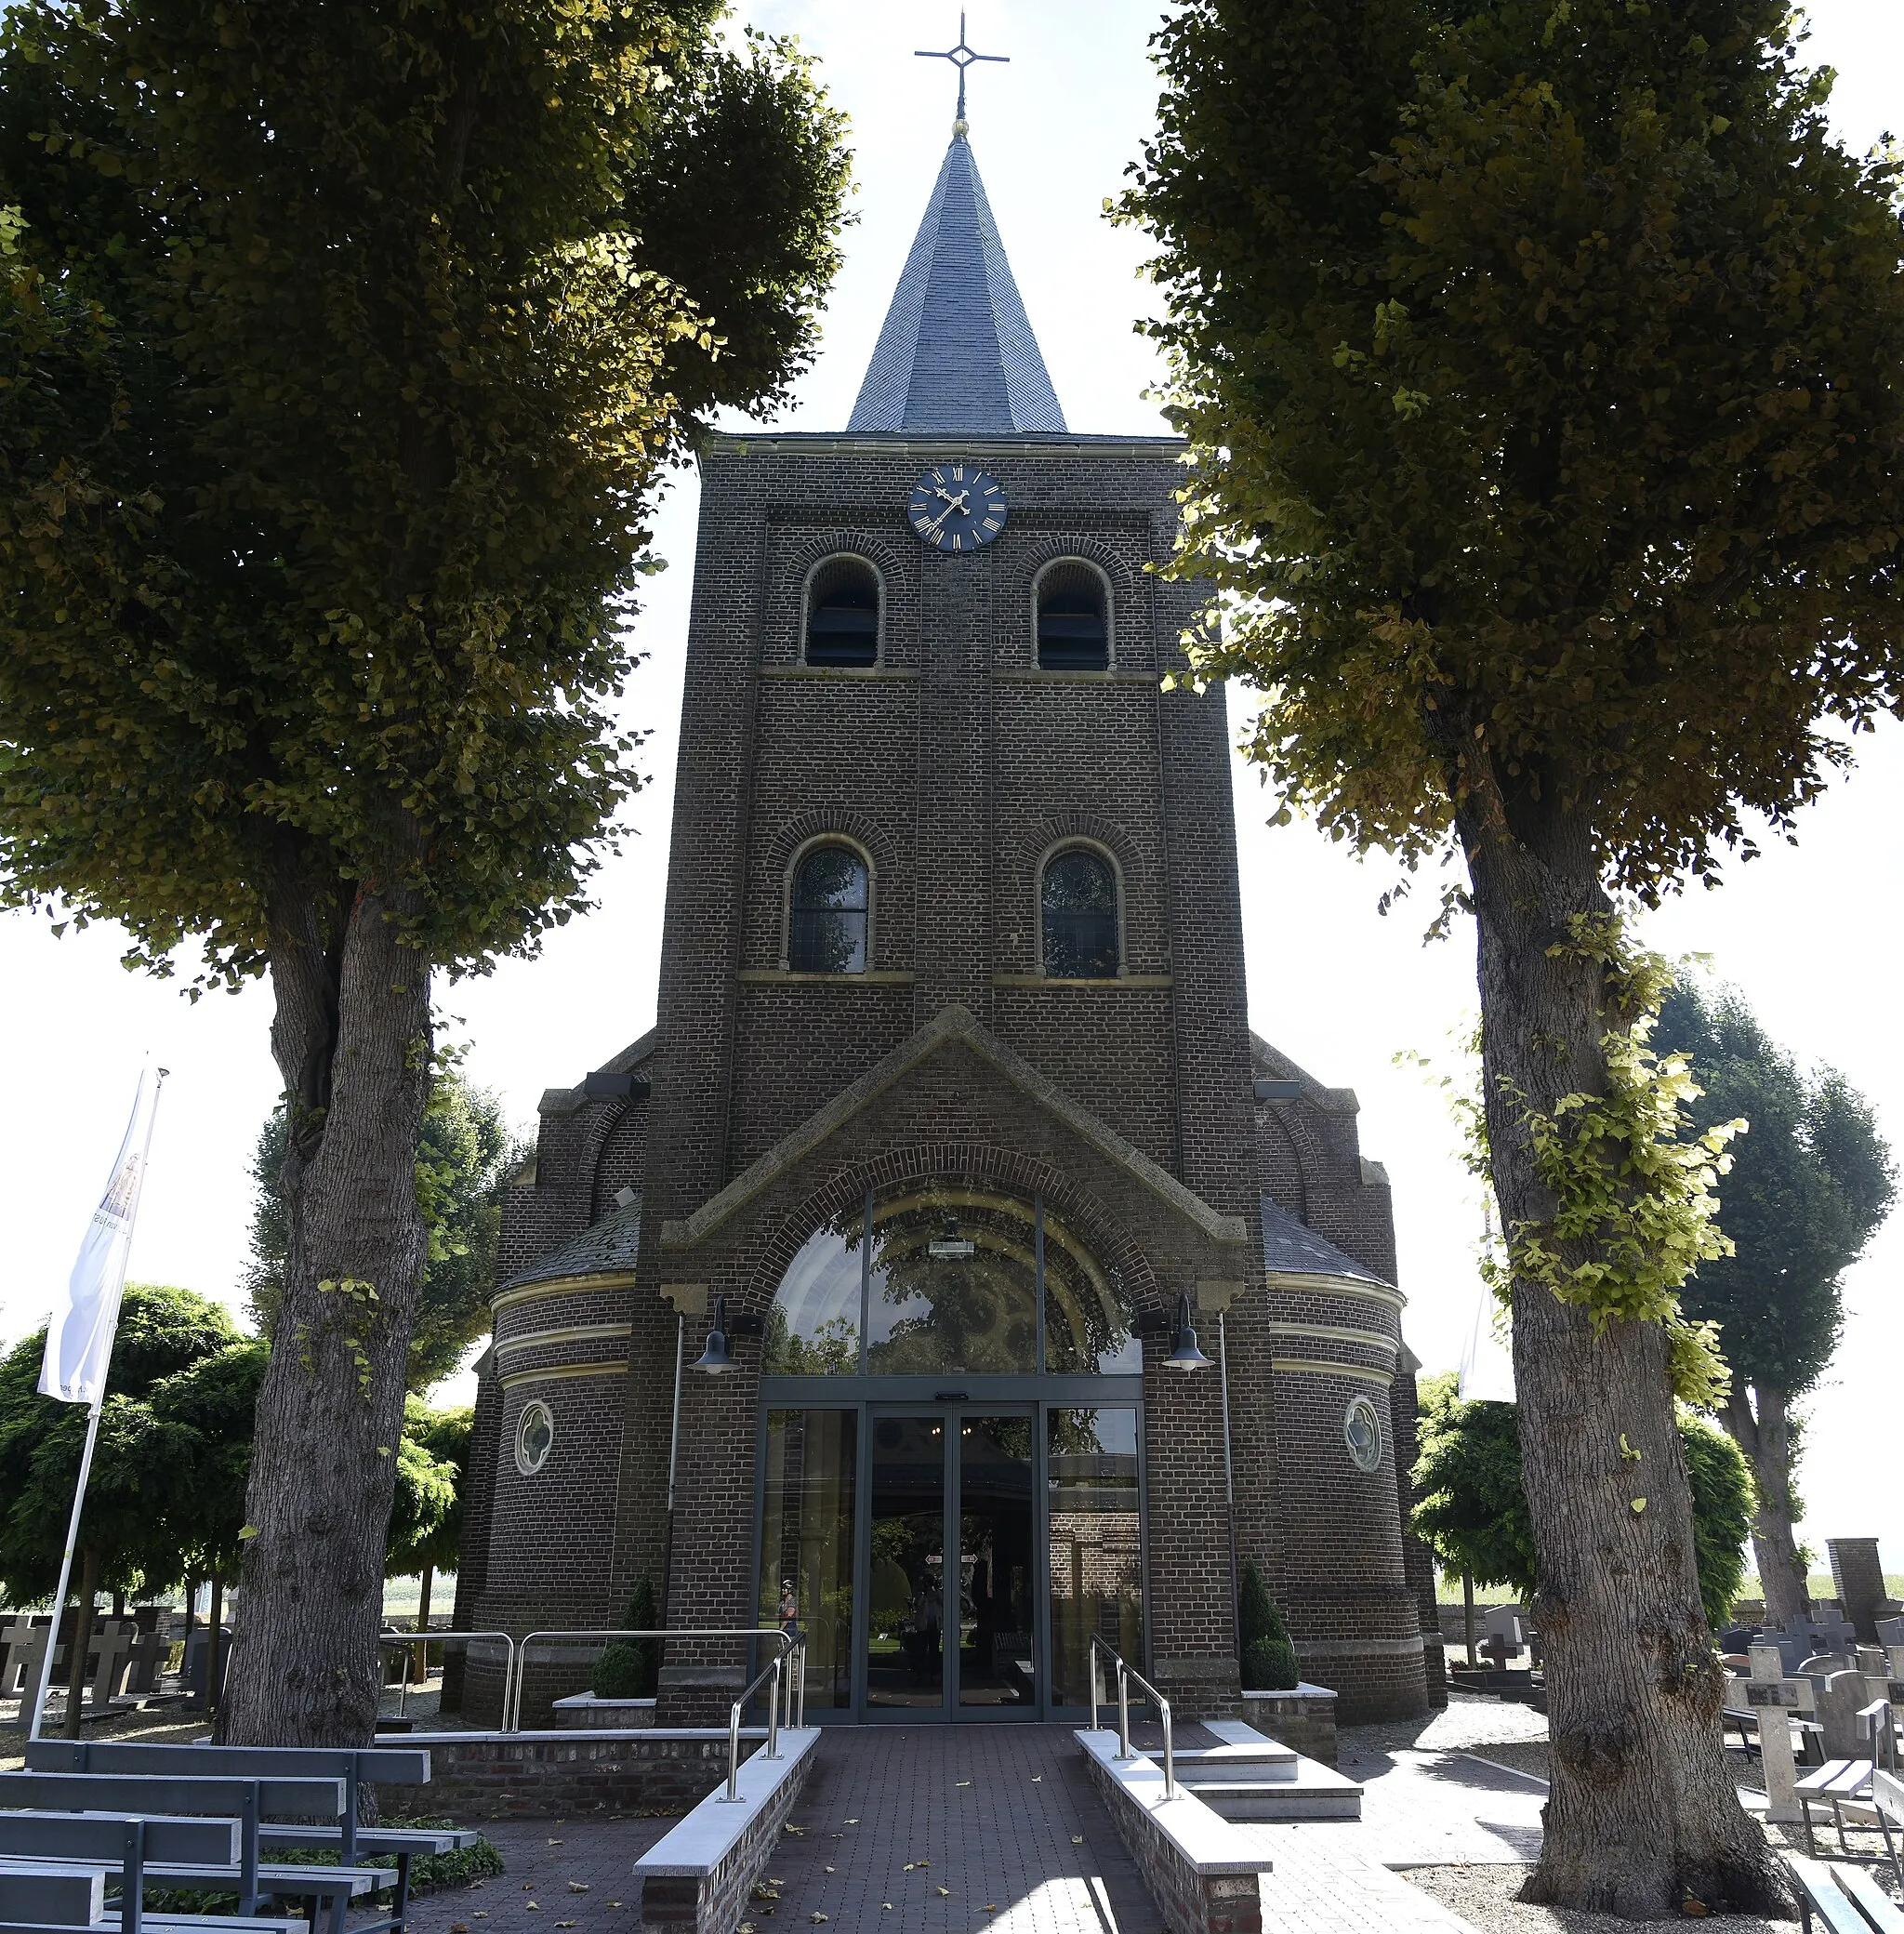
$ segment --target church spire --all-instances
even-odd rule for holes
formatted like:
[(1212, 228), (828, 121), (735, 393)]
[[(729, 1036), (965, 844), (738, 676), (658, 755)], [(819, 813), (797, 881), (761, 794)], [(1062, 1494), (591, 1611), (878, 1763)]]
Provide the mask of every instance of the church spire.
[(959, 105), (952, 139), (849, 421), (848, 431), (1015, 433), (1065, 431), (1066, 426), (1005, 254), (967, 138), (965, 76), (971, 63), (1006, 58), (974, 54), (966, 45), (962, 13), (959, 43), (950, 52), (924, 56), (951, 60), (959, 72)]

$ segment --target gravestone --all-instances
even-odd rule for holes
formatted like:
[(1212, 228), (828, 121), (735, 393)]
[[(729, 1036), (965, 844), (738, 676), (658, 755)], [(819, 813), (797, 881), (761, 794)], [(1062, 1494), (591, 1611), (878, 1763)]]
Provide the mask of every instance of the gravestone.
[(1867, 1702), (1864, 1675), (1854, 1669), (1841, 1669), (1826, 1675), (1817, 1696), (1818, 1716), (1823, 1729), (1823, 1747), (1827, 1759), (1846, 1759), (1863, 1756), (1857, 1715)]
[[(9, 1696), (18, 1696), (30, 1702), (36, 1689), (47, 1642), (52, 1633), (52, 1620), (48, 1617), (19, 1615), (1, 1636), (7, 1640), (7, 1665), (0, 1685)], [(63, 1645), (55, 1652), (55, 1681), (65, 1649)]]
[(1886, 1595), (1877, 1538), (1828, 1539), (1827, 1545), (1831, 1571), (1845, 1618), (1853, 1627), (1857, 1638), (1878, 1643), (1877, 1619), (1897, 1609)]
[(106, 1619), (97, 1625), (88, 1652), (86, 1706), (88, 1712), (104, 1713), (120, 1694), (121, 1683), (128, 1667), (137, 1636), (137, 1624), (130, 1619)]
[[(208, 1635), (204, 1625), (195, 1628), (187, 1645), (184, 1665), (185, 1683), (191, 1694), (188, 1710), (206, 1711), (206, 1656)], [(220, 1704), (229, 1676), (231, 1632), (229, 1627), (220, 1627), (218, 1665), (218, 1692)]]
[(1486, 1611), (1483, 1627), (1487, 1638), (1481, 1649), (1497, 1658), (1498, 1666), (1502, 1662), (1493, 1649), (1498, 1643), (1505, 1643), (1507, 1657), (1517, 1656), (1525, 1641), (1520, 1609), (1516, 1607), (1490, 1607)]
[(127, 1695), (147, 1696), (160, 1691), (160, 1678), (169, 1653), (168, 1616), (162, 1606), (137, 1607), (134, 1616), (138, 1629), (125, 1686)]
[(1778, 1647), (1765, 1643), (1750, 1649), (1751, 1676), (1743, 1687), (1747, 1703), (1758, 1716), (1762, 1764), (1768, 1804), (1766, 1819), (1773, 1823), (1799, 1824), (1804, 1814), (1796, 1796), (1797, 1777), (1791, 1731), (1791, 1715), (1813, 1704), (1809, 1683), (1787, 1678)]

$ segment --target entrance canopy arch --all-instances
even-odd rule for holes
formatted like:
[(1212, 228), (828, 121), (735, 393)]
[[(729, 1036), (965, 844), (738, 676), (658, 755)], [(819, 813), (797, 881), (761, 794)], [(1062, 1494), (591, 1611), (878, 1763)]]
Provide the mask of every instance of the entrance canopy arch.
[(1140, 1306), (1128, 1268), (1106, 1261), (1074, 1203), (1033, 1176), (989, 1176), (970, 1165), (899, 1175), (882, 1172), (815, 1202), (786, 1233), (767, 1308), (760, 1391), (758, 1606), (764, 1619), (797, 1622), (808, 1639), (810, 1704), (817, 1714), (861, 1718), (1051, 1716), (1086, 1704), (1091, 1636), (1108, 1636), (1133, 1660), (1143, 1657), (1144, 1592)]
[(1119, 1271), (1101, 1264), (1088, 1239), (1045, 1194), (1011, 1192), (982, 1176), (950, 1173), (865, 1187), (857, 1204), (826, 1216), (807, 1235), (780, 1276), (767, 1316), (764, 1376), (990, 1377), (1137, 1375), (1143, 1368), (1136, 1301)]

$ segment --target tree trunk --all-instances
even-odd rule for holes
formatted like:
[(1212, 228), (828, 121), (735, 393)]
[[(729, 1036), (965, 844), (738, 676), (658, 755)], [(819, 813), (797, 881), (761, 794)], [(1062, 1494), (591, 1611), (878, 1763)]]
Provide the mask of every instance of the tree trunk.
[[(416, 1629), (427, 1634), (430, 1623), (433, 1565), (426, 1561), (420, 1575), (419, 1591), (419, 1607), (416, 1622)], [(419, 1687), (428, 1680), (428, 1639), (416, 1648), (415, 1675)]]
[(273, 896), (270, 965), (277, 1006), (271, 1040), (293, 1115), (284, 1178), (289, 1233), (283, 1301), (259, 1398), (241, 1578), (245, 1614), (218, 1736), (232, 1743), (360, 1747), (372, 1738), (377, 1706), (384, 1568), (405, 1390), (406, 1353), (426, 1238), (415, 1194), (415, 1160), (430, 1073), (430, 972), (425, 955), (403, 940), (403, 924), (421, 912), (416, 894), (392, 888), (331, 894), (297, 878), (294, 854)]
[(1736, 1383), (1724, 1413), (1724, 1424), (1752, 1466), (1757, 1493), (1752, 1540), (1769, 1627), (1787, 1631), (1813, 1610), (1805, 1568), (1798, 1554), (1793, 1528), (1788, 1398), (1783, 1391), (1754, 1385), (1756, 1414), (1744, 1388)]
[[(1712, 1912), (1781, 1909), (1784, 1899), (1762, 1830), (1739, 1807), (1717, 1725), (1723, 1681), (1699, 1597), (1689, 1492), (1669, 1382), (1666, 1332), (1657, 1322), (1596, 1324), (1586, 1307), (1563, 1303), (1540, 1282), (1516, 1278), (1513, 1292), (1513, 1343), (1524, 1460), (1540, 1583), (1531, 1607), (1545, 1655), (1554, 1761), (1541, 1860), (1522, 1898), (1635, 1919), (1678, 1914), (1688, 1896)], [(1506, 1230), (1551, 1225), (1557, 1203), (1537, 1173), (1519, 1101), (1549, 1116), (1563, 1094), (1606, 1092), (1603, 1037), (1616, 1026), (1600, 962), (1580, 953), (1568, 920), (1610, 913), (1582, 812), (1562, 809), (1570, 775), (1551, 772), (1510, 803), (1484, 783), (1459, 815), (1477, 915), (1486, 1117), (1494, 1188)], [(1554, 1244), (1568, 1265), (1589, 1259), (1584, 1245)]]
[[(94, 1623), (94, 1600), (98, 1591), (100, 1569), (100, 1556), (98, 1548), (90, 1545), (82, 1548), (81, 1578), (73, 1652), (69, 1661), (68, 1699), (63, 1729), (64, 1736), (70, 1740), (80, 1739), (86, 1662)], [(48, 1645), (56, 1645), (63, 1610), (63, 1606), (55, 1609), (54, 1631), (49, 1636)]]
[(223, 1581), (221, 1572), (215, 1569), (210, 1575), (210, 1592), (205, 1654), (205, 1703), (207, 1711), (215, 1715), (221, 1704), (219, 1673), (223, 1608), (222, 1603)]
[(1464, 1633), (1468, 1666), (1473, 1669), (1477, 1663), (1477, 1638), (1474, 1578), (1471, 1571), (1462, 1573)]

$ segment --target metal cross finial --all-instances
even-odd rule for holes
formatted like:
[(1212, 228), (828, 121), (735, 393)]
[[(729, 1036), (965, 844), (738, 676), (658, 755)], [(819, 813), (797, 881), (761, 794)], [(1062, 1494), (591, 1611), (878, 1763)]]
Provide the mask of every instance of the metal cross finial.
[(1009, 57), (976, 54), (966, 44), (966, 16), (961, 10), (959, 41), (954, 48), (946, 51), (930, 50), (916, 50), (916, 58), (942, 58), (952, 61), (959, 70), (959, 91), (955, 134), (961, 135), (967, 131), (966, 113), (966, 69), (980, 60), (1009, 64)]

